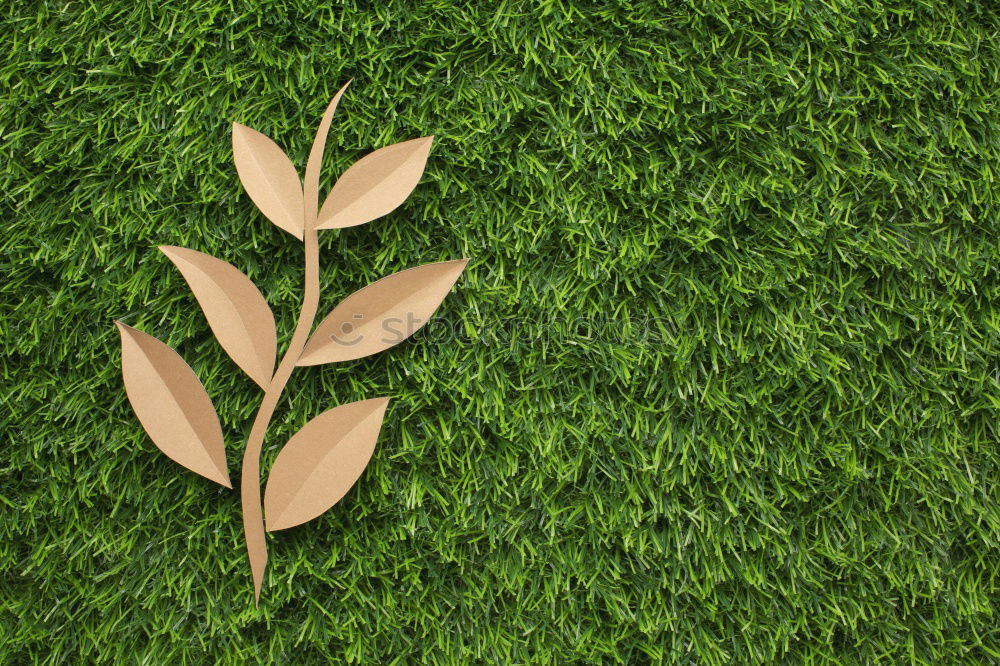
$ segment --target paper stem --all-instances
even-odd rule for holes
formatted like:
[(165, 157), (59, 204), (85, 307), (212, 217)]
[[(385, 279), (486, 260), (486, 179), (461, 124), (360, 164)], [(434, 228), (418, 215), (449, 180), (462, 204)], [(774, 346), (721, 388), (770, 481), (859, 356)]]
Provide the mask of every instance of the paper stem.
[(243, 458), (241, 478), (241, 501), (246, 542), (254, 584), (255, 604), (259, 604), (260, 593), (267, 561), (267, 553), (261, 500), (260, 477), (260, 457), (265, 434), (276, 406), (308, 338), (318, 309), (319, 293), (319, 260), (317, 231), (307, 219), (304, 232), (305, 275), (303, 303), (292, 339), (268, 386), (252, 426)]

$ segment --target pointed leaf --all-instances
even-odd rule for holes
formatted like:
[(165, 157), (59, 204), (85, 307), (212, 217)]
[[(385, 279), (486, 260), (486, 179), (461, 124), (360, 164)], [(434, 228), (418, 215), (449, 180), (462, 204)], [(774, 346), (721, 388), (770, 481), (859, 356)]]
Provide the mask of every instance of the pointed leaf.
[(329, 104), (321, 120), (308, 158), (303, 186), (305, 207), (305, 221), (307, 225), (314, 225), (318, 214), (318, 197), (319, 175), (322, 164), (326, 141), (334, 113), (344, 92), (351, 83), (350, 79), (335, 95)]
[(202, 308), (210, 327), (221, 345), (235, 362), (259, 385), (266, 390), (273, 374), (276, 352), (276, 329), (272, 312), (258, 289), (242, 272), (226, 262), (195, 250), (172, 246), (160, 246), (160, 250), (177, 266)]
[(385, 350), (401, 342), (423, 326), (438, 307), (468, 263), (468, 258), (424, 265), (397, 273), (382, 279), (348, 296), (323, 320), (306, 344), (296, 365), (305, 366), (357, 359)]
[(378, 398), (344, 405), (327, 411), (313, 419), (294, 435), (279, 453), (269, 474), (264, 501), (267, 530), (274, 531), (290, 528), (315, 518), (336, 504), (356, 482), (367, 465), (373, 452), (389, 398)]
[(297, 172), (289, 159), (277, 144), (263, 134), (238, 123), (234, 123), (232, 136), (234, 160), (240, 179), (247, 193), (264, 215), (276, 225), (300, 239), (303, 239), (303, 191)]
[(170, 458), (192, 471), (231, 489), (226, 463), (223, 438), (217, 415), (209, 397), (194, 372), (177, 353), (156, 338), (116, 321), (121, 334), (122, 348), (122, 372), (128, 398), (141, 424), (156, 446)]
[(372, 152), (353, 164), (338, 180), (321, 208), (317, 224), (318, 229), (342, 228), (364, 224), (387, 214), (402, 204), (417, 185), (423, 172), (433, 139), (429, 136), (391, 145)]

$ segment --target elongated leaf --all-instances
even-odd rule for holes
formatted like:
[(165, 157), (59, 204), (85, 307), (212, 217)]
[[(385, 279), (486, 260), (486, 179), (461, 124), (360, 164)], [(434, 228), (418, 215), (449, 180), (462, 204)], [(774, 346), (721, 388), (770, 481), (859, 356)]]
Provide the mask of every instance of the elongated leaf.
[(234, 160), (240, 179), (250, 197), (265, 216), (276, 225), (300, 239), (303, 239), (304, 211), (302, 186), (294, 166), (279, 146), (262, 133), (234, 122), (232, 136)]
[(385, 350), (401, 342), (422, 327), (441, 303), (467, 264), (468, 258), (424, 265), (397, 273), (382, 279), (348, 296), (323, 320), (306, 344), (296, 365), (305, 366), (357, 359)]
[(269, 532), (290, 528), (311, 520), (336, 504), (356, 482), (367, 465), (374, 449), (389, 398), (378, 398), (348, 404), (326, 411), (312, 420), (293, 436), (279, 453), (269, 474), (264, 501), (266, 524)]
[(187, 282), (201, 307), (212, 330), (220, 344), (230, 356), (257, 384), (266, 389), (272, 378), (276, 354), (276, 329), (272, 312), (258, 289), (242, 272), (226, 262), (195, 250), (172, 246), (160, 246), (160, 250), (176, 265)]
[(353, 164), (338, 180), (320, 210), (317, 225), (317, 229), (342, 228), (364, 224), (387, 214), (402, 204), (417, 185), (423, 172), (433, 139), (429, 136), (391, 145), (372, 152)]
[(122, 348), (122, 372), (128, 398), (140, 422), (156, 446), (170, 458), (192, 471), (231, 489), (226, 463), (223, 438), (217, 415), (209, 397), (194, 372), (175, 351), (155, 338), (119, 322), (115, 322), (121, 334)]
[(318, 197), (319, 175), (322, 164), (326, 141), (333, 116), (343, 94), (352, 81), (348, 81), (335, 95), (329, 104), (320, 122), (308, 158), (303, 185), (306, 225), (314, 225), (318, 214)]

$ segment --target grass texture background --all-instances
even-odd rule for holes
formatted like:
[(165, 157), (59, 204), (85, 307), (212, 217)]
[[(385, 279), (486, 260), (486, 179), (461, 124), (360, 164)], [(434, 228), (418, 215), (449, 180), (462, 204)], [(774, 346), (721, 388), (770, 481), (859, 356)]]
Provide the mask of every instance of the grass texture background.
[[(309, 2), (104, 2), (9, 2), (2, 15), (0, 80), (3, 449), (0, 458), (0, 660), (4, 663), (679, 663), (998, 663), (1000, 534), (998, 198), (1000, 9), (994, 2), (622, 2), (350, 3), (332, 8)], [(344, 295), (379, 277), (420, 263), (469, 256), (473, 260), (426, 335), (370, 359), (295, 371), (265, 443), (264, 470), (290, 434), (327, 407), (384, 395), (393, 398), (372, 464), (343, 502), (320, 519), (270, 538), (271, 560), (261, 608), (254, 609), (237, 497), (168, 461), (148, 440), (127, 403), (120, 376), (117, 317), (173, 345), (201, 376), (221, 416), (234, 476), (260, 392), (221, 351), (181, 277), (155, 246), (172, 243), (211, 253), (245, 270), (268, 298), (287, 344), (301, 296), (301, 245), (261, 216), (241, 188), (231, 159), (230, 123), (238, 120), (278, 140), (301, 169), (326, 102), (347, 78), (355, 78), (333, 124), (322, 188), (364, 153), (389, 143), (434, 133), (436, 140), (423, 182), (404, 206), (374, 224), (321, 235), (322, 315)]]

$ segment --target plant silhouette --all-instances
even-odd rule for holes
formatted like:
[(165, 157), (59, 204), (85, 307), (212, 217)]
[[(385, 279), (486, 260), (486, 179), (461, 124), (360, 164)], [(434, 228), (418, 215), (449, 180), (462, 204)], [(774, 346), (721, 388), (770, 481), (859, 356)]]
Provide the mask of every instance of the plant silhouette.
[[(302, 305), (290, 343), (275, 369), (277, 338), (274, 316), (258, 288), (240, 271), (226, 262), (194, 250), (169, 246), (159, 248), (176, 265), (197, 299), (215, 336), (232, 360), (265, 391), (251, 429), (242, 459), (241, 498), (245, 538), (253, 579), (255, 601), (258, 605), (268, 557), (264, 530), (273, 531), (289, 528), (315, 518), (338, 502), (358, 479), (371, 458), (389, 398), (375, 398), (332, 408), (311, 420), (284, 445), (271, 468), (262, 504), (259, 467), (264, 435), (294, 367), (357, 359), (387, 349), (418, 330), (439, 306), (467, 264), (467, 259), (423, 265), (388, 276), (348, 296), (312, 331), (320, 297), (318, 230), (361, 225), (391, 212), (409, 196), (423, 173), (433, 137), (424, 137), (380, 148), (357, 161), (337, 180), (323, 204), (319, 206), (319, 172), (332, 117), (349, 82), (333, 98), (323, 116), (310, 151), (303, 181), (282, 149), (263, 134), (239, 124), (233, 124), (233, 153), (238, 174), (250, 198), (270, 221), (303, 242), (305, 275)], [(197, 376), (176, 352), (150, 335), (116, 321), (121, 336), (123, 381), (134, 411), (150, 438), (168, 457), (195, 472), (230, 489), (223, 436), (215, 408)], [(417, 324), (390, 341), (378, 335), (388, 321), (405, 321)]]

